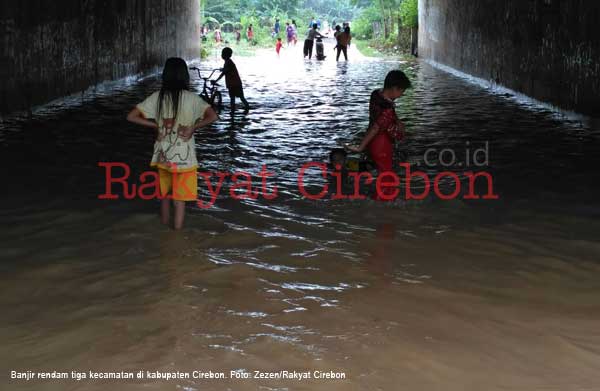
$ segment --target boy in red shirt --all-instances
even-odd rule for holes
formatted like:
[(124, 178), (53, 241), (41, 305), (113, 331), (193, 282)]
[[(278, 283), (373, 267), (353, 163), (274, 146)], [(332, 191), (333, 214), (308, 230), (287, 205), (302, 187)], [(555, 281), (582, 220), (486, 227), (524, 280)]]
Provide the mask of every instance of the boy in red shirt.
[(282, 40), (281, 38), (277, 38), (276, 49), (277, 54), (278, 56), (280, 55), (280, 51), (282, 46)]
[[(369, 126), (367, 132), (359, 146), (353, 145), (346, 146), (349, 151), (361, 153), (367, 150), (371, 158), (377, 166), (377, 170), (380, 175), (387, 172), (391, 172), (393, 168), (393, 148), (395, 142), (403, 140), (405, 127), (396, 114), (394, 101), (403, 96), (405, 91), (411, 87), (411, 83), (405, 73), (399, 70), (392, 70), (387, 75), (384, 82), (384, 88), (372, 92), (370, 100), (369, 110), (370, 114)], [(386, 195), (390, 195), (394, 193), (394, 187), (387, 186), (382, 189), (382, 194)], [(381, 194), (377, 193), (375, 199), (382, 199)]]

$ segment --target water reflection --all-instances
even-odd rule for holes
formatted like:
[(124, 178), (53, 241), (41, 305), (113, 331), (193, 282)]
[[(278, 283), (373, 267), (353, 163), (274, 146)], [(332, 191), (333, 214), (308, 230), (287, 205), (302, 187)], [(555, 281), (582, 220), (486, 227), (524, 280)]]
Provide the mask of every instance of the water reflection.
[(366, 262), (371, 273), (381, 276), (382, 280), (389, 282), (394, 270), (393, 263), (393, 259), (397, 259), (401, 258), (401, 254), (392, 254), (390, 243), (396, 238), (396, 226), (391, 223), (378, 224), (374, 237), (374, 242), (369, 249), (370, 254)]

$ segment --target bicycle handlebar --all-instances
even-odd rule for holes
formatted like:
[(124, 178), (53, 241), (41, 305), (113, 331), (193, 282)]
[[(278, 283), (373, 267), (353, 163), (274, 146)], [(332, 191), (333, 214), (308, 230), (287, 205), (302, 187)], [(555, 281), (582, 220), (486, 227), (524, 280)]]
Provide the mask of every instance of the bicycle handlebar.
[(197, 72), (198, 76), (200, 79), (209, 80), (213, 76), (215, 72), (220, 71), (222, 70), (218, 68), (214, 69), (213, 69), (209, 76), (205, 78), (201, 76), (200, 69), (197, 67), (192, 67), (188, 68), (191, 70), (195, 70)]

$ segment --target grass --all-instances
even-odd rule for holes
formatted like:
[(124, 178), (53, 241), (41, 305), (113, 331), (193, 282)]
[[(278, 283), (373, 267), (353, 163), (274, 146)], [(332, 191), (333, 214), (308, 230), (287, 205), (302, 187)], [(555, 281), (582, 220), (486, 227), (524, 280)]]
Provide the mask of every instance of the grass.
[(352, 43), (356, 45), (358, 50), (365, 56), (368, 57), (385, 57), (385, 54), (380, 52), (376, 49), (371, 46), (371, 41), (363, 40), (361, 40), (353, 38)]
[(390, 37), (389, 39), (385, 40), (381, 38), (366, 40), (368, 39), (353, 39), (361, 53), (368, 57), (382, 57), (393, 58), (410, 56), (410, 35), (404, 32), (399, 43), (397, 38)]

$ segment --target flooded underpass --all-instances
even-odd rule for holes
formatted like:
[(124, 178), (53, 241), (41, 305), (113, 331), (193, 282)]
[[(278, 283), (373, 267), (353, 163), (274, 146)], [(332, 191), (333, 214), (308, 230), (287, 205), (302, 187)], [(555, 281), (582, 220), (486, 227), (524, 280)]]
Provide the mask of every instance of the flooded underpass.
[[(183, 232), (175, 232), (158, 223), (158, 201), (130, 200), (115, 200), (97, 199), (106, 192), (103, 162), (122, 162), (131, 166), (131, 184), (149, 167), (154, 134), (125, 121), (126, 112), (160, 86), (159, 75), (139, 79), (39, 108), (31, 116), (2, 118), (0, 160), (5, 169), (2, 209), (0, 305), (3, 313), (1, 366), (8, 371), (182, 372), (206, 374), (208, 378), (105, 380), (11, 381), (11, 390), (100, 390), (108, 386), (121, 390), (552, 390), (596, 390), (600, 384), (599, 227), (599, 128), (592, 120), (567, 116), (510, 95), (493, 86), (481, 86), (417, 60), (398, 61), (355, 58), (348, 63), (305, 61), (286, 52), (279, 60), (269, 53), (254, 57), (235, 57), (251, 107), (249, 113), (222, 111), (220, 121), (195, 135), (200, 172), (251, 172), (256, 182), (263, 165), (272, 173), (267, 188), (278, 187), (276, 199), (235, 200), (223, 190), (209, 209), (191, 205)], [(423, 199), (383, 203), (370, 200), (310, 200), (300, 192), (297, 175), (307, 162), (327, 162), (330, 150), (359, 139), (367, 128), (369, 93), (382, 85), (388, 70), (401, 68), (414, 85), (397, 103), (397, 112), (407, 126), (407, 140), (396, 149), (396, 159), (433, 178), (444, 170), (456, 173), (465, 187), (468, 170), (489, 172), (497, 199), (441, 199), (433, 193)], [(307, 192), (315, 195), (328, 183), (319, 170), (308, 170), (304, 179)], [(310, 379), (255, 379), (253, 375), (283, 371), (309, 373)], [(222, 64), (213, 58), (200, 63), (203, 75)], [(201, 200), (210, 198), (206, 185), (199, 181)], [(424, 183), (415, 177), (414, 192), (424, 192)], [(443, 194), (453, 193), (451, 183), (440, 182)], [(192, 74), (194, 92), (201, 92), (201, 82)], [(210, 373), (223, 373), (227, 379), (210, 379)]]

